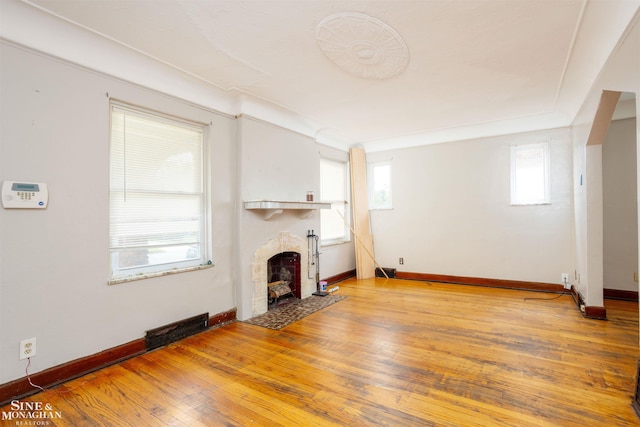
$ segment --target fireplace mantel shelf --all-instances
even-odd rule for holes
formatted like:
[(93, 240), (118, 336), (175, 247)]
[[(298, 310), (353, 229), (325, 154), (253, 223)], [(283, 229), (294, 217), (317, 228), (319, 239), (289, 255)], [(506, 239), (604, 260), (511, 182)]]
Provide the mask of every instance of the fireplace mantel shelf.
[(262, 213), (264, 220), (269, 220), (273, 215), (281, 213), (286, 210), (294, 210), (299, 212), (299, 218), (305, 218), (311, 215), (315, 210), (322, 209), (327, 209), (331, 208), (331, 204), (327, 203), (303, 201), (274, 201), (262, 200), (260, 201), (248, 201), (244, 202), (244, 208), (248, 210), (254, 210)]

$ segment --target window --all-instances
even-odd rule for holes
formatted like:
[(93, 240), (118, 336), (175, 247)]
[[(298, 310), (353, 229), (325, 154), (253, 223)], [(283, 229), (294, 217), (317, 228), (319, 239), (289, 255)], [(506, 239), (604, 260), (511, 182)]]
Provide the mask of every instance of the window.
[(520, 205), (543, 204), (550, 203), (550, 189), (549, 170), (550, 160), (548, 143), (541, 143), (537, 144), (511, 146), (511, 205)]
[(112, 271), (111, 283), (152, 275), (156, 273), (194, 267), (204, 264), (207, 254), (205, 217), (204, 154), (205, 126), (117, 104), (111, 104), (110, 168), (110, 248)]
[(391, 188), (391, 162), (381, 162), (379, 163), (373, 163), (369, 165), (368, 181), (369, 193), (369, 201), (370, 209), (392, 209)]
[(349, 178), (348, 171), (348, 163), (325, 159), (321, 159), (320, 164), (321, 192), (321, 201), (327, 203), (331, 203), (331, 209), (325, 209), (321, 210), (321, 243), (325, 245), (330, 244), (346, 242), (350, 240), (349, 217), (346, 211), (348, 195)]

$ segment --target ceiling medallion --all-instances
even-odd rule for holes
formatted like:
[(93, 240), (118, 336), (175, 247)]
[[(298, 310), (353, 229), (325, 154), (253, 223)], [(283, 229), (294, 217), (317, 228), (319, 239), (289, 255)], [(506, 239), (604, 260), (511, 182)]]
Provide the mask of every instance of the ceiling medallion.
[(356, 76), (371, 79), (385, 79), (402, 73), (409, 63), (409, 53), (407, 45), (398, 33), (389, 25), (373, 17), (359, 13), (350, 13), (345, 12), (331, 15), (322, 20), (317, 26), (316, 37), (319, 46), (323, 53), (341, 68)]

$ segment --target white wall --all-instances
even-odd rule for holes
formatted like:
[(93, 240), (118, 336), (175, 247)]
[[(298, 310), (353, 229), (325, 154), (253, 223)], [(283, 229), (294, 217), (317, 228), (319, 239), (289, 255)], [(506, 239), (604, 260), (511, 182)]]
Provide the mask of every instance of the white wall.
[[(584, 298), (587, 306), (603, 306), (603, 300), (603, 214), (602, 209), (593, 209), (602, 198), (602, 175), (598, 170), (601, 166), (601, 148), (592, 148), (586, 145), (601, 95), (604, 90), (636, 93), (636, 111), (640, 111), (640, 57), (640, 12), (638, 12), (627, 31), (603, 68), (599, 78), (595, 83), (580, 112), (576, 117), (572, 125), (573, 158), (574, 166), (574, 238), (573, 247), (575, 271), (578, 277), (573, 283)], [(636, 120), (636, 141), (640, 133), (640, 128)], [(636, 157), (636, 163), (640, 162), (640, 157)]]
[(584, 182), (586, 210), (586, 261), (578, 270), (578, 278), (582, 273), (582, 278), (588, 285), (589, 289), (599, 289), (600, 292), (587, 292), (588, 297), (585, 302), (589, 306), (603, 306), (603, 255), (604, 246), (602, 172), (602, 144), (586, 145), (585, 152), (585, 165)]
[(622, 120), (617, 120), (612, 122), (602, 147), (603, 155), (603, 214), (604, 222), (603, 229), (604, 257), (603, 262), (604, 288), (638, 292), (638, 284), (634, 280), (634, 272), (638, 272), (638, 227), (637, 204), (636, 127), (636, 118)]
[[(49, 187), (49, 206), (44, 210), (0, 210), (0, 384), (24, 375), (25, 362), (18, 360), (18, 341), (32, 337), (37, 337), (37, 356), (33, 358), (31, 368), (34, 372), (143, 337), (146, 330), (204, 312), (214, 315), (234, 308), (233, 278), (236, 187), (235, 164), (235, 125), (232, 119), (151, 91), (10, 45), (0, 44), (1, 79), (0, 180), (44, 181)], [(212, 124), (211, 133), (213, 236), (213, 268), (108, 286), (110, 267), (108, 246), (109, 152), (109, 100), (107, 93), (113, 98)]]
[[(372, 224), (376, 257), (384, 267), (394, 267), (401, 271), (497, 279), (561, 283), (561, 274), (571, 270), (571, 168), (570, 133), (568, 128), (548, 131), (495, 137), (368, 154), (368, 162), (392, 160), (392, 174), (393, 210), (372, 211)], [(551, 153), (551, 205), (510, 207), (510, 145), (550, 141)], [(398, 257), (404, 257), (404, 265), (398, 265)]]

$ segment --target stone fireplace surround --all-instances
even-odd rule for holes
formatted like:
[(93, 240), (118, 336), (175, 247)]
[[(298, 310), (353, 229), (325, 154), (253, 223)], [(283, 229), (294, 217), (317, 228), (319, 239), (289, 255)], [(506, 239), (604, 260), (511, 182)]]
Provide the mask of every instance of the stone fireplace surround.
[(267, 265), (269, 259), (275, 255), (285, 252), (296, 252), (300, 254), (300, 289), (301, 299), (311, 296), (316, 290), (316, 286), (315, 279), (309, 279), (310, 276), (315, 278), (315, 269), (310, 272), (309, 247), (308, 238), (292, 235), (288, 232), (280, 232), (277, 237), (270, 239), (255, 251), (252, 266), (252, 274), (251, 276), (253, 285), (252, 294), (252, 309), (251, 318), (267, 312), (268, 308), (267, 286), (269, 273)]

